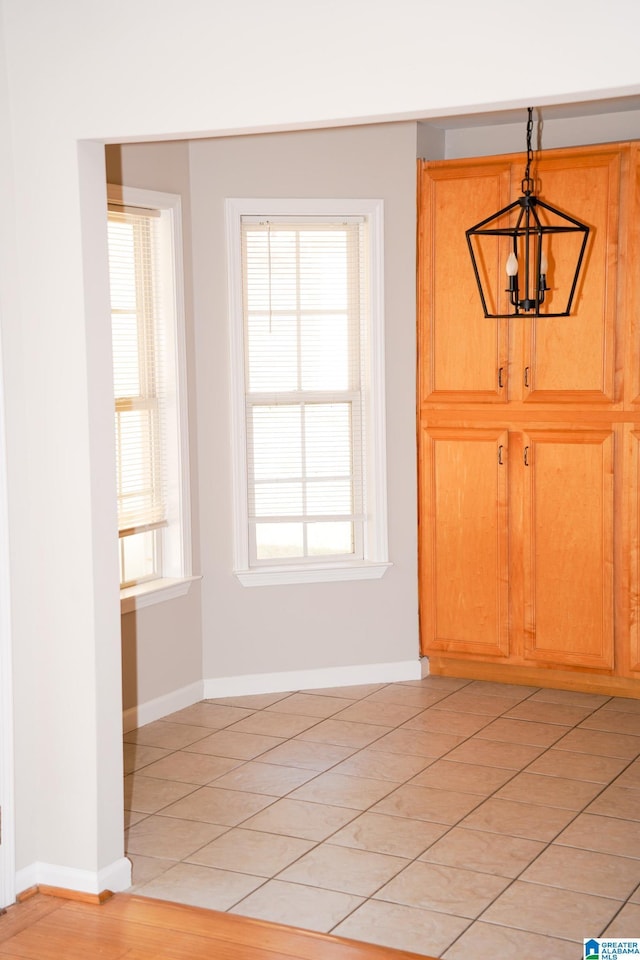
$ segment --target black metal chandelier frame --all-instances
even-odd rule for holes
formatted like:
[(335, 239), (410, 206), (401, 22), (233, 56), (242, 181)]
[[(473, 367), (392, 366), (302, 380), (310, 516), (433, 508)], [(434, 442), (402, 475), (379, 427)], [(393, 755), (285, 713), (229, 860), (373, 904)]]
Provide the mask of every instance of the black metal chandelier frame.
[[(522, 196), (466, 231), (466, 237), (485, 318), (508, 318), (524, 314), (535, 317), (562, 317), (570, 314), (589, 235), (589, 227), (577, 219), (559, 210), (537, 197), (534, 192), (535, 185), (530, 173), (533, 156), (531, 143), (533, 127), (532, 108), (528, 108), (527, 139), (527, 162), (524, 177), (521, 184)], [(572, 234), (577, 233), (583, 235), (565, 309), (555, 312), (539, 311), (550, 288), (547, 282), (547, 258), (544, 251), (544, 238), (549, 235)], [(508, 286), (506, 290), (512, 309), (509, 313), (493, 313), (488, 309), (472, 237), (506, 237), (511, 239), (511, 254), (507, 263)], [(512, 211), (519, 211), (513, 227), (491, 226), (510, 215)], [(561, 222), (543, 223), (538, 212), (539, 208), (546, 210)], [(518, 279), (519, 267), (518, 257), (519, 251), (524, 263), (522, 297)]]

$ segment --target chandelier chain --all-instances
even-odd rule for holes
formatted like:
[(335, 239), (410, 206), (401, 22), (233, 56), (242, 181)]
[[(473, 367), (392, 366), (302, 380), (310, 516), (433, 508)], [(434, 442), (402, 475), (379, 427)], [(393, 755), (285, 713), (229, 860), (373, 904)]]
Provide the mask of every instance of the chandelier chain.
[(526, 131), (527, 145), (527, 161), (523, 183), (523, 192), (529, 193), (533, 192), (533, 182), (530, 175), (530, 170), (533, 159), (532, 141), (533, 127), (533, 108), (528, 107), (528, 119)]

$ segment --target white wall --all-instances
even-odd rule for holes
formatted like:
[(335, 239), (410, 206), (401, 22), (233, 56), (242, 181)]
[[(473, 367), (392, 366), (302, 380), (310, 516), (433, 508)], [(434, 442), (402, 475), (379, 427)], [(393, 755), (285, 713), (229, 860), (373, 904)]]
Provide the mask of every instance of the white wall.
[[(0, 804), (6, 824), (14, 821), (13, 782), (15, 760), (13, 750), (13, 689), (10, 602), (9, 547), (5, 423), (5, 403), (3, 377), (3, 349), (2, 332), (3, 322), (16, 310), (16, 303), (10, 299), (11, 289), (8, 280), (15, 266), (12, 243), (12, 231), (15, 221), (12, 190), (13, 175), (11, 150), (8, 137), (1, 135), (8, 130), (9, 116), (9, 102), (7, 80), (4, 64), (0, 63), (0, 206), (5, 214), (0, 220)], [(4, 837), (0, 849), (0, 908), (13, 901), (15, 881), (14, 838), (11, 829)], [(0, 40), (3, 34), (2, 13), (0, 9)]]
[(122, 883), (122, 796), (119, 778), (120, 668), (115, 511), (112, 486), (111, 406), (108, 396), (110, 352), (104, 321), (109, 302), (104, 239), (104, 163), (101, 142), (303, 127), (472, 112), (504, 105), (540, 104), (638, 92), (637, 43), (640, 9), (635, 0), (612, 0), (603, 16), (586, 16), (583, 0), (537, 0), (534, 18), (546, 28), (529, 42), (544, 60), (544, 69), (513, 68), (513, 58), (530, 39), (511, 0), (438, 4), (415, 0), (309, 0), (237, 0), (111, 0), (2, 0), (8, 86), (7, 135), (12, 163), (2, 165), (3, 194), (13, 197), (19, 220), (6, 225), (1, 252), (13, 252), (16, 269), (0, 279), (9, 311), (1, 315), (6, 398), (16, 729), (16, 849), (21, 882), (37, 877), (82, 886)]

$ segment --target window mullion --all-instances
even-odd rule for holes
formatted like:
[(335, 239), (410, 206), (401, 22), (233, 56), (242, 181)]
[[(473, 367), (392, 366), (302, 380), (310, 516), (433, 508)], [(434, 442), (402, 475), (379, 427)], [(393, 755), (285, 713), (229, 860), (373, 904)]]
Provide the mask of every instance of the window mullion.
[(148, 366), (149, 368), (147, 321), (146, 305), (147, 305), (145, 268), (146, 266), (145, 247), (148, 238), (144, 233), (144, 222), (141, 217), (135, 217), (133, 221), (134, 241), (135, 296), (138, 336), (138, 371), (141, 397), (147, 398), (150, 392), (149, 375)]
[[(299, 392), (303, 394), (302, 367), (302, 319), (301, 312), (302, 308), (301, 297), (301, 266), (300, 233), (296, 230), (296, 250), (295, 273), (296, 301), (297, 361), (297, 385)], [(307, 466), (306, 443), (306, 407), (303, 400), (300, 405), (301, 478), (302, 516), (306, 518), (308, 511)], [(303, 520), (302, 525), (302, 553), (304, 557), (308, 557), (308, 538), (307, 534), (308, 526)]]

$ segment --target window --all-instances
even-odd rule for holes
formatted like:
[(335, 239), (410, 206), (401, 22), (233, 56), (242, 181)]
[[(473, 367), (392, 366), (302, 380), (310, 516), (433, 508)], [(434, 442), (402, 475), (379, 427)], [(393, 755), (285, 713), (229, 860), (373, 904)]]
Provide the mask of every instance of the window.
[(190, 578), (190, 558), (187, 438), (184, 398), (184, 326), (181, 291), (180, 198), (175, 196), (108, 186), (108, 241), (112, 323), (120, 577), (125, 610), (187, 591)]
[(378, 201), (314, 201), (231, 200), (227, 202), (234, 392), (236, 572), (244, 585), (382, 576), (387, 566), (382, 297), (382, 203)]

